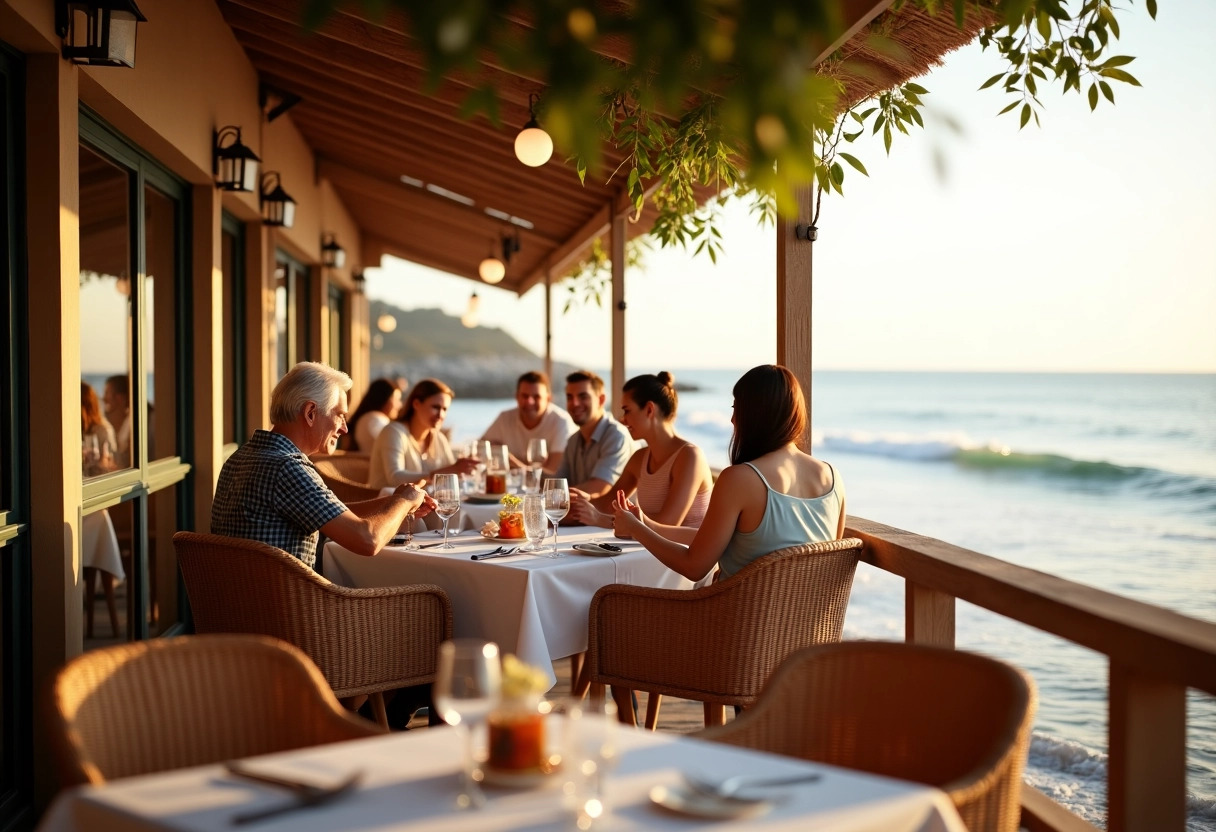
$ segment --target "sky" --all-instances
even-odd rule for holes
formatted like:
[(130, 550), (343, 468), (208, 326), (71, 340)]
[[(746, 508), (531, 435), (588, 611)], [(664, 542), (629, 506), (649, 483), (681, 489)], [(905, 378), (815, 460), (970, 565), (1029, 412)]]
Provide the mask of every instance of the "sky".
[[(1153, 22), (1139, 2), (1121, 17), (1122, 45), (1110, 53), (1137, 56), (1128, 69), (1144, 86), (1112, 84), (1117, 102), (1091, 113), (1084, 96), (1041, 90), (1042, 127), (1019, 130), (1016, 114), (996, 115), (1008, 100), (997, 88), (978, 91), (979, 84), (1002, 68), (998, 58), (972, 43), (918, 82), (927, 89), (926, 130), (895, 138), (889, 158), (878, 140), (861, 139), (851, 150), (868, 167), (868, 179), (847, 168), (844, 197), (824, 197), (813, 264), (812, 355), (814, 369), (902, 370), (1216, 372), (1216, 55), (1207, 42), (1216, 29), (1216, 4), (1205, 0), (1166, 0)], [(627, 272), (626, 374), (683, 368), (743, 368), (775, 360), (775, 230), (755, 227), (744, 204), (732, 204), (723, 225), (725, 252), (716, 265), (678, 249), (651, 250), (641, 267)], [(380, 268), (367, 269), (367, 295), (407, 308), (433, 308), (462, 315), (474, 283), (388, 257)], [(608, 308), (584, 307), (562, 315), (565, 289), (554, 289), (554, 358), (601, 369), (611, 365), (611, 323)], [(479, 283), (482, 325), (502, 327), (536, 353), (543, 353), (543, 287), (520, 296)], [(935, 148), (946, 158), (946, 176), (939, 176), (931, 159)], [(950, 119), (962, 126), (961, 135), (946, 127)]]

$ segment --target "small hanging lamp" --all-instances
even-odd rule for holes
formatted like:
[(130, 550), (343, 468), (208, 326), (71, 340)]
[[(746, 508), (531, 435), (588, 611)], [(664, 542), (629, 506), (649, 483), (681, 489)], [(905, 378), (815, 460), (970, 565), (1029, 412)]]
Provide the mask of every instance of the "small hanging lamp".
[(495, 285), (502, 281), (505, 276), (506, 267), (504, 261), (499, 259), (496, 255), (494, 249), (494, 243), (491, 241), (490, 252), (479, 264), (478, 269), (478, 273), (481, 279), (488, 284)]
[(467, 328), (474, 328), (478, 325), (479, 319), (479, 313), (480, 299), (475, 289), (468, 302), (467, 308), (464, 314), (461, 318), (462, 325)]
[(527, 166), (538, 167), (548, 162), (553, 152), (553, 144), (552, 139), (546, 131), (540, 127), (535, 115), (534, 104), (539, 97), (535, 92), (529, 95), (529, 109), (530, 119), (516, 136), (514, 147), (517, 159)]

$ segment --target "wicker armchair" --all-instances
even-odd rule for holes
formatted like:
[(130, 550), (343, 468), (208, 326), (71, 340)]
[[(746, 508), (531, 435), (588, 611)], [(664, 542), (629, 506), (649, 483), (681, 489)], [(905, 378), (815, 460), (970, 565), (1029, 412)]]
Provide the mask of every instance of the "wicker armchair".
[(755, 707), (726, 726), (705, 730), (697, 737), (929, 784), (948, 793), (970, 832), (1015, 832), (1019, 825), (1021, 787), (1036, 701), (1034, 683), (1021, 671), (991, 658), (963, 652), (901, 643), (847, 642), (808, 648), (791, 656), (774, 674)]
[(621, 721), (633, 725), (632, 689), (650, 693), (646, 725), (655, 728), (661, 694), (704, 702), (706, 726), (724, 722), (724, 705), (752, 706), (766, 680), (787, 655), (805, 646), (839, 640), (862, 542), (853, 538), (784, 548), (756, 560), (729, 578), (695, 590), (665, 590), (616, 584), (601, 588), (591, 600), (586, 673), (575, 693), (581, 695), (588, 685), (611, 685)]
[(378, 722), (387, 727), (383, 691), (433, 682), (435, 676), (438, 645), (452, 635), (452, 608), (446, 592), (434, 585), (350, 589), (335, 585), (284, 551), (257, 541), (178, 531), (173, 540), (192, 609), (197, 633), (240, 632), (278, 637), (300, 648), (316, 663), (338, 698), (369, 694)]
[(323, 481), (343, 503), (364, 501), (378, 497), (380, 493), (379, 489), (372, 488), (368, 483), (369, 477), (369, 459), (366, 455), (357, 454), (335, 453), (337, 454), (317, 454), (310, 457)]
[(142, 641), (88, 652), (68, 662), (58, 673), (53, 686), (53, 725), (54, 747), (62, 785), (100, 784), (112, 779), (381, 734), (382, 730), (342, 709), (314, 664), (300, 650), (280, 641), (259, 636), (229, 635), (221, 636), (187, 636), (166, 640)]

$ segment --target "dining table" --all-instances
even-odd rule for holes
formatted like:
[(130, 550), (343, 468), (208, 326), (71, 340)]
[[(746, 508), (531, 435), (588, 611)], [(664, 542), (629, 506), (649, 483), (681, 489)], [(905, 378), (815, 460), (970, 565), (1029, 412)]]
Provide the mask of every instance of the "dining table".
[[(511, 654), (546, 673), (551, 687), (556, 681), (553, 661), (585, 652), (587, 645), (588, 613), (592, 596), (603, 586), (619, 583), (659, 588), (690, 589), (696, 584), (666, 567), (636, 541), (616, 539), (608, 528), (563, 526), (558, 533), (560, 558), (545, 557), (552, 547), (552, 531), (543, 543), (544, 551), (475, 561), (472, 556), (524, 545), (524, 540), (489, 540), (472, 530), (449, 536), (453, 549), (441, 549), (442, 535), (430, 531), (414, 535), (414, 543), (427, 548), (417, 549), (389, 545), (374, 557), (361, 556), (331, 541), (324, 548), (321, 573), (333, 583), (354, 588), (425, 584), (436, 584), (448, 594), (453, 607), (453, 637), (480, 638), (497, 643), (502, 654)], [(621, 547), (620, 553), (577, 551), (573, 546), (598, 541)]]
[[(435, 727), (278, 753), (244, 761), (245, 768), (322, 785), (343, 782), (362, 772), (356, 787), (335, 800), (279, 814), (246, 826), (233, 826), (235, 816), (299, 803), (291, 791), (238, 777), (217, 764), (115, 780), (100, 786), (75, 787), (59, 794), (37, 828), (41, 832), (215, 832), (243, 827), (264, 832), (329, 832), (336, 830), (376, 832), (509, 832), (513, 830), (575, 831), (578, 801), (568, 797), (586, 786), (585, 767), (560, 762), (552, 773), (502, 786), (484, 786), (487, 801), (481, 809), (456, 809), (464, 753), (457, 729)], [(611, 757), (600, 757), (595, 786), (604, 810), (587, 828), (593, 830), (788, 830), (830, 832), (967, 832), (950, 799), (940, 790), (927, 786), (675, 734), (622, 728), (614, 734)], [(673, 803), (669, 796), (688, 793), (683, 776), (690, 774), (717, 781), (742, 772), (760, 777), (788, 777), (819, 774), (819, 780), (761, 790), (762, 803), (748, 807), (717, 799)], [(561, 737), (560, 716), (551, 715), (550, 736)]]

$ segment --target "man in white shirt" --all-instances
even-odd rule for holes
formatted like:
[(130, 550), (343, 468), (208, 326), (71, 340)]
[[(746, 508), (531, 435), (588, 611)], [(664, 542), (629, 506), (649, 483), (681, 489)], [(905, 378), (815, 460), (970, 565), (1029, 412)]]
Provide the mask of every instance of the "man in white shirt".
[(516, 397), (517, 407), (502, 411), (480, 439), (507, 445), (513, 467), (524, 467), (529, 440), (537, 438), (546, 440), (548, 453), (543, 465), (545, 472), (553, 472), (560, 464), (569, 438), (578, 430), (567, 411), (552, 404), (549, 380), (543, 372), (532, 371), (523, 374), (517, 381)]

